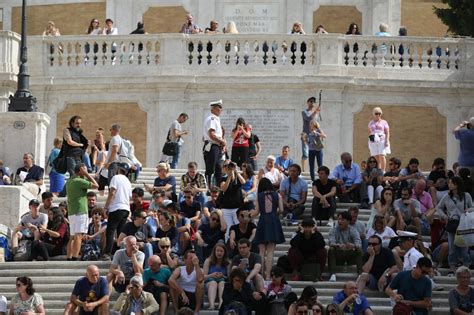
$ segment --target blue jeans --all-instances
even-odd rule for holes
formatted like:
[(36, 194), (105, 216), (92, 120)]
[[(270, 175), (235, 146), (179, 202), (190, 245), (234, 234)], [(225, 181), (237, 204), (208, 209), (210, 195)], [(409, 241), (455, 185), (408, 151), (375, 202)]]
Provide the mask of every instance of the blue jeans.
[(145, 255), (144, 262), (144, 268), (148, 268), (148, 260), (153, 254), (153, 247), (151, 243), (147, 242), (148, 243), (144, 243), (144, 246), (143, 251)]
[(75, 172), (74, 170), (76, 165), (76, 164), (81, 163), (81, 157), (66, 157), (67, 165), (67, 171), (70, 175), (70, 177), (74, 176)]
[(309, 150), (309, 168), (311, 179), (313, 182), (315, 179), (315, 165), (314, 163), (316, 158), (317, 163), (318, 167), (324, 166), (323, 165), (323, 151)]
[(309, 152), (308, 144), (303, 140), (301, 140), (302, 148), (302, 155), (301, 159), (304, 160), (308, 159), (308, 150)]
[(88, 172), (92, 172), (92, 168), (90, 158), (88, 154), (86, 153), (84, 153), (82, 157), (82, 161), (86, 167), (87, 168)]
[(448, 244), (449, 248), (448, 253), (448, 262), (450, 267), (455, 267), (457, 264), (460, 258), (462, 258), (464, 266), (469, 267), (471, 260), (469, 253), (469, 248), (465, 247), (466, 248), (456, 246), (454, 243), (455, 234), (453, 233), (448, 233)]
[(175, 155), (173, 156), (172, 157), (172, 161), (170, 165), (171, 170), (172, 169), (176, 169), (178, 165), (180, 157), (181, 151), (181, 145), (178, 145), (177, 147), (177, 151)]

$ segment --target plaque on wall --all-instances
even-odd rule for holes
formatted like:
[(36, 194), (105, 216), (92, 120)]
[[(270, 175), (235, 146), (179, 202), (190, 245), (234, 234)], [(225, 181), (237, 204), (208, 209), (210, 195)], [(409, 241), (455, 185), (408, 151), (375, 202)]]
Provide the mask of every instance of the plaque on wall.
[(280, 12), (279, 3), (225, 3), (223, 13), (224, 21), (224, 25), (231, 21), (235, 21), (238, 31), (241, 33), (279, 33), (280, 27)]
[[(265, 158), (270, 155), (280, 156), (282, 146), (286, 145), (290, 145), (290, 155), (294, 158), (297, 154), (295, 148), (295, 132), (294, 127), (295, 111), (286, 109), (279, 110), (277, 109), (225, 109), (220, 117), (222, 126), (225, 130), (225, 137), (228, 144), (229, 158), (231, 154), (232, 140), (230, 136), (238, 118), (242, 117), (247, 123), (252, 125), (253, 131), (259, 138), (261, 142), (262, 150), (259, 156), (258, 163), (258, 168), (262, 167)], [(208, 115), (209, 111), (204, 111), (204, 117)]]

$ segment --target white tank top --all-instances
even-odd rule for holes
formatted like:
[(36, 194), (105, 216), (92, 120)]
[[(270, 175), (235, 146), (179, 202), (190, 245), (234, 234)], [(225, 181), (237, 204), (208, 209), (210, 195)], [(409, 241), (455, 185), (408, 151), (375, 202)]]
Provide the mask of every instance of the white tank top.
[(196, 276), (196, 272), (194, 268), (192, 272), (193, 273), (189, 274), (188, 274), (186, 270), (186, 266), (181, 266), (180, 269), (180, 276), (177, 281), (178, 285), (185, 291), (194, 293), (196, 289), (197, 280)]

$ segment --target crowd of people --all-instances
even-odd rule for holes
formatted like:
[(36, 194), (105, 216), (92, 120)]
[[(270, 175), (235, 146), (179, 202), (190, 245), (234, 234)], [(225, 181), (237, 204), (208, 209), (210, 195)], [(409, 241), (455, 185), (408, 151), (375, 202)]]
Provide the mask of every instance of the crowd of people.
[[(170, 299), (175, 312), (189, 309), (198, 314), (207, 295), (207, 308), (224, 314), (230, 310), (263, 314), (286, 312), (297, 315), (309, 310), (315, 314), (324, 310), (356, 314), (373, 314), (364, 290), (380, 291), (392, 298), (396, 310), (427, 314), (431, 306), (432, 291), (444, 289), (433, 280), (440, 267), (449, 267), (449, 276), (457, 276), (458, 287), (449, 294), (449, 302), (454, 315), (472, 311), (474, 300), (468, 279), (472, 253), (468, 247), (461, 247), (454, 243), (456, 228), (451, 227), (463, 214), (472, 210), (473, 181), (469, 174), (473, 167), (474, 117), (456, 127), (452, 132), (461, 145), (460, 161), (448, 171), (443, 158), (436, 158), (428, 177), (420, 170), (418, 158), (411, 158), (404, 169), (399, 158), (391, 157), (385, 170), (386, 156), (390, 151), (390, 135), (388, 122), (382, 119), (382, 109), (376, 106), (368, 126), (368, 145), (371, 155), (363, 167), (354, 162), (349, 152), (341, 153), (341, 163), (331, 170), (323, 164), (324, 143), (331, 140), (318, 123), (321, 108), (314, 106), (316, 99), (311, 96), (303, 113), (302, 162), (309, 158), (313, 197), (310, 217), (305, 215), (309, 184), (301, 177), (302, 167), (290, 157), (290, 147), (283, 146), (280, 157), (268, 156), (262, 168), (257, 168), (257, 156), (261, 148), (251, 126), (240, 117), (231, 133), (232, 145), (228, 145), (219, 119), (225, 107), (222, 100), (210, 102), (210, 112), (203, 122), (203, 154), (206, 172), (200, 173), (197, 162), (189, 162), (179, 184), (171, 173), (168, 161), (177, 168), (184, 136), (189, 133), (182, 128), (189, 116), (182, 112), (170, 126), (167, 141), (179, 149), (164, 152), (153, 185), (132, 185), (140, 175), (141, 164), (134, 155), (133, 144), (120, 136), (121, 128), (117, 123), (110, 126), (110, 139), (106, 142), (105, 128), (98, 128), (95, 139), (90, 141), (83, 136), (81, 116), (73, 116), (48, 158), (50, 182), (50, 191), (43, 184), (44, 169), (34, 164), (33, 154), (25, 153), (22, 167), (13, 173), (2, 163), (1, 170), (11, 183), (22, 185), (42, 199), (29, 201), (29, 211), (12, 231), (11, 250), (16, 260), (48, 260), (54, 256), (66, 255), (67, 260), (111, 260), (110, 269), (105, 278), (99, 277), (97, 266), (89, 265), (85, 278), (78, 280), (64, 314), (72, 314), (78, 310), (89, 312), (109, 307), (109, 297), (112, 289), (121, 294), (112, 308), (120, 314), (166, 312)], [(356, 266), (357, 278), (347, 282), (325, 309), (319, 301), (315, 289), (310, 287), (298, 298), (286, 280), (336, 281), (336, 269), (344, 264)], [(18, 295), (10, 303), (13, 314), (27, 310), (42, 314), (44, 307), (41, 296), (35, 293), (31, 279), (21, 276), (17, 280)], [(291, 239), (289, 252), (274, 264), (275, 246), (285, 242), (284, 224), (297, 226), (297, 232)], [(372, 211), (367, 225), (359, 220), (359, 207), (354, 205), (336, 214), (337, 202), (352, 202)], [(97, 194), (103, 194), (107, 186), (108, 192), (104, 206), (97, 203)], [(323, 224), (331, 226), (326, 240), (317, 227)], [(55, 205), (55, 196), (66, 196), (67, 202)], [(432, 239), (429, 244), (422, 242), (424, 234)], [(310, 158), (317, 159), (318, 170)], [(66, 171), (71, 176), (65, 181)]]
[[(220, 34), (240, 34), (235, 21), (230, 21), (221, 29), (217, 20), (211, 20), (208, 27), (202, 28), (196, 23), (194, 17), (190, 12), (185, 15), (185, 21), (179, 30), (179, 33), (188, 34), (207, 34), (211, 35)], [(118, 30), (114, 25), (114, 21), (109, 18), (106, 19), (103, 27), (102, 28), (99, 19), (93, 18), (90, 22), (88, 27), (85, 33), (89, 35), (119, 35)], [(43, 32), (43, 36), (60, 36), (61, 34), (59, 29), (56, 25), (54, 21), (48, 21), (46, 26)], [(306, 34), (303, 25), (300, 21), (295, 21), (292, 26), (288, 34)], [(363, 35), (357, 23), (351, 22), (345, 35)], [(374, 34), (376, 36), (390, 36), (389, 27), (386, 23), (381, 23), (379, 26), (379, 31)], [(137, 28), (129, 34), (148, 34), (145, 30), (144, 22), (141, 21), (137, 23)], [(328, 32), (323, 25), (318, 25), (313, 32), (316, 34), (328, 34)], [(407, 36), (408, 34), (406, 27), (401, 26), (398, 33), (398, 36)], [(356, 45), (353, 51), (357, 50)]]

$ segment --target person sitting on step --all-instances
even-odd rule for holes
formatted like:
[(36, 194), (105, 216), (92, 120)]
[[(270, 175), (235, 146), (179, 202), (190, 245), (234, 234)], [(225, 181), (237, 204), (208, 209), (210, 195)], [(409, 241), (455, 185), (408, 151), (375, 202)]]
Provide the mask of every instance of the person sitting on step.
[(299, 280), (297, 273), (303, 264), (319, 264), (320, 274), (324, 272), (325, 265), (327, 256), (327, 252), (325, 248), (325, 241), (323, 236), (317, 229), (313, 220), (309, 218), (304, 219), (299, 227), (299, 231), (290, 241), (291, 246), (288, 252), (288, 259), (293, 271), (292, 281), (295, 281)]
[(282, 181), (280, 185), (280, 194), (283, 202), (284, 210), (284, 214), (287, 218), (291, 225), (297, 225), (298, 223), (297, 219), (302, 215), (305, 209), (305, 202), (306, 202), (308, 186), (306, 182), (301, 176), (301, 167), (297, 164), (293, 164), (289, 166), (289, 176)]
[(336, 265), (342, 265), (346, 263), (349, 265), (357, 265), (357, 273), (360, 274), (362, 269), (362, 259), (361, 240), (358, 231), (353, 227), (350, 224), (352, 217), (348, 211), (345, 211), (338, 214), (338, 224), (329, 230), (329, 244), (330, 248), (328, 254), (328, 265), (331, 276), (329, 281), (334, 282), (336, 281), (335, 269)]

